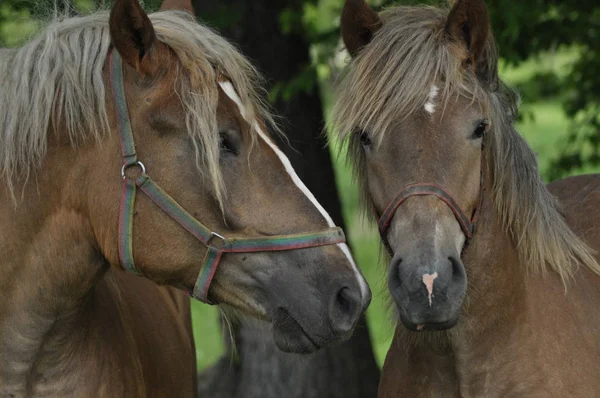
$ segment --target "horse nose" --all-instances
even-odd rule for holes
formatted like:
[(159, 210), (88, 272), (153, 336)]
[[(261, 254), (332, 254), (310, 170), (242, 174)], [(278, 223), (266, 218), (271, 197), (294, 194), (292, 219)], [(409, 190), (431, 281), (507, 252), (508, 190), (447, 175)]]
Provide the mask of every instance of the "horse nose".
[(339, 336), (344, 336), (351, 332), (355, 326), (363, 310), (363, 305), (360, 291), (358, 287), (351, 287), (344, 285), (342, 288), (336, 289), (330, 300), (329, 313), (332, 330)]

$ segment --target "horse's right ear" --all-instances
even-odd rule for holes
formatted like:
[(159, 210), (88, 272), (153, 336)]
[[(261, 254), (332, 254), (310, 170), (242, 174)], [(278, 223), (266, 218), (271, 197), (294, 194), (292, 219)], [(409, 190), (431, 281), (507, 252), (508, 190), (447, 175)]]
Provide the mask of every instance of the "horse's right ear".
[(112, 43), (125, 62), (140, 72), (150, 74), (152, 70), (151, 66), (150, 54), (155, 48), (157, 41), (153, 25), (137, 0), (116, 0), (111, 12), (109, 24)]
[(373, 36), (382, 25), (381, 21), (377, 13), (369, 7), (365, 0), (346, 0), (341, 19), (341, 31), (343, 40), (346, 48), (352, 57), (357, 56), (362, 48), (371, 42)]
[(454, 41), (463, 44), (467, 50), (468, 54), (466, 63), (472, 65), (476, 69), (481, 60), (485, 48), (486, 42), (490, 34), (490, 19), (487, 7), (483, 0), (456, 0), (454, 3), (447, 20), (445, 28), (446, 34)]

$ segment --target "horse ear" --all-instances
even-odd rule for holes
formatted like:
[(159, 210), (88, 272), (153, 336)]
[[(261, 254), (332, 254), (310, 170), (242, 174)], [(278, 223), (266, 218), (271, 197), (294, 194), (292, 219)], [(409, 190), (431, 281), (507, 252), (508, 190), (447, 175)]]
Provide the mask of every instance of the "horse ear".
[(447, 20), (445, 28), (446, 33), (453, 41), (464, 44), (468, 52), (466, 63), (475, 67), (481, 62), (490, 30), (490, 20), (488, 10), (483, 0), (456, 0)]
[(377, 13), (371, 9), (365, 0), (346, 0), (341, 19), (341, 31), (343, 40), (346, 48), (352, 57), (357, 56), (362, 48), (371, 42), (373, 36), (379, 29), (383, 25)]
[(150, 73), (150, 54), (154, 48), (157, 41), (153, 25), (137, 0), (116, 0), (111, 12), (109, 24), (112, 43), (125, 62), (137, 70), (143, 72)]
[(164, 0), (160, 9), (160, 11), (173, 10), (179, 10), (186, 11), (195, 16), (193, 6), (191, 0)]

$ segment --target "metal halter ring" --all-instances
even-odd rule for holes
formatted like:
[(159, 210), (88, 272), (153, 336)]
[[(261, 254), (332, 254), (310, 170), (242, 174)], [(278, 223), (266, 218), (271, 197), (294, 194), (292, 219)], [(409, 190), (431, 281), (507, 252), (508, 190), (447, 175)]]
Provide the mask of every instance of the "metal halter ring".
[(131, 167), (138, 166), (141, 170), (141, 175), (145, 175), (146, 173), (146, 169), (144, 164), (140, 161), (136, 161), (135, 163), (129, 164), (125, 164), (122, 166), (121, 173), (123, 181), (127, 178), (126, 174), (126, 170)]
[[(207, 243), (209, 245), (218, 249), (222, 249), (226, 240), (227, 240), (225, 237), (213, 231), (211, 231), (211, 235)], [(211, 243), (216, 240), (220, 241), (219, 246), (212, 245)]]

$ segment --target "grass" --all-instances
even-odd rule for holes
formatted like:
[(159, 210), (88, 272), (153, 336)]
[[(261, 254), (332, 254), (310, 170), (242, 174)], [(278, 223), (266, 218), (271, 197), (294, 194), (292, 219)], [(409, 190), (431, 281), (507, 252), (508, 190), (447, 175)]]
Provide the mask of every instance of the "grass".
[(374, 224), (360, 208), (358, 189), (358, 185), (353, 177), (351, 167), (346, 161), (345, 156), (340, 156), (340, 149), (337, 142), (333, 141), (330, 147), (334, 164), (334, 170), (343, 208), (343, 213), (347, 227), (347, 234), (356, 262), (361, 269), (373, 293), (373, 298), (366, 314), (373, 347), (378, 364), (382, 364), (393, 336), (393, 318), (388, 305), (386, 269), (381, 249), (378, 232)]
[(206, 305), (192, 299), (192, 306), (193, 328), (196, 351), (197, 364), (199, 369), (205, 368), (215, 362), (224, 351), (223, 337), (219, 322), (219, 312), (217, 308)]

